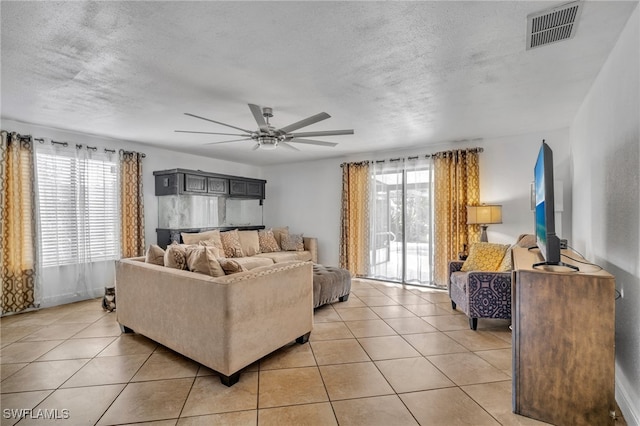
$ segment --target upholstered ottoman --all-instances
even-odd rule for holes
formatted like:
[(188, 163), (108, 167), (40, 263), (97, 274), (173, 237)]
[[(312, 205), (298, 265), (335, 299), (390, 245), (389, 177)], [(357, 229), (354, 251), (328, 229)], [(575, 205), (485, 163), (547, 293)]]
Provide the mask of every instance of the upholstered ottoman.
[(341, 268), (326, 266), (318, 264), (313, 264), (313, 294), (314, 308), (321, 306), (337, 299), (341, 302), (348, 300), (351, 284), (351, 275), (349, 271)]

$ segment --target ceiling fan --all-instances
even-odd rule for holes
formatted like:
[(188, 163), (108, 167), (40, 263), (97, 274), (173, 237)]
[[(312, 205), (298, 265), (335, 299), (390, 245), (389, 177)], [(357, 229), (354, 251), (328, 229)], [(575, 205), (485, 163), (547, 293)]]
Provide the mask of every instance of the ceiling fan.
[(329, 118), (329, 114), (322, 112), (284, 127), (280, 128), (276, 128), (269, 122), (269, 118), (273, 117), (273, 110), (269, 107), (260, 108), (260, 106), (253, 104), (248, 105), (258, 125), (258, 130), (249, 130), (189, 113), (184, 113), (186, 115), (232, 128), (244, 132), (243, 134), (237, 133), (225, 133), (179, 130), (175, 130), (175, 132), (234, 136), (239, 136), (243, 138), (207, 143), (210, 144), (219, 144), (249, 140), (256, 142), (252, 150), (260, 149), (272, 150), (280, 146), (299, 151), (299, 149), (289, 143), (295, 143), (333, 147), (337, 145), (337, 143), (306, 139), (308, 137), (325, 136), (348, 135), (354, 134), (354, 129), (344, 130), (334, 130), (291, 133), (291, 132)]

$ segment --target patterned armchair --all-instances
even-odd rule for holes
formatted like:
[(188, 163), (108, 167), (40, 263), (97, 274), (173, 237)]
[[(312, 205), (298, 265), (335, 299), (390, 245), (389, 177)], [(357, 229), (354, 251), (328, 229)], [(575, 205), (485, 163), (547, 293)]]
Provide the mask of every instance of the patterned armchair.
[(472, 330), (477, 330), (477, 318), (490, 318), (511, 319), (511, 272), (481, 272), (477, 271), (461, 272), (463, 261), (449, 261), (449, 294), (453, 309), (460, 308), (469, 318), (469, 325)]

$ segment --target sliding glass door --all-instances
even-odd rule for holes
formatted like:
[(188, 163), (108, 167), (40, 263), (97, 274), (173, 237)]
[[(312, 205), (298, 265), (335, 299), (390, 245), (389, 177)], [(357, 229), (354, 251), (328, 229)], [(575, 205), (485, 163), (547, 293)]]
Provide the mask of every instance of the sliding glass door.
[(371, 220), (371, 240), (370, 277), (397, 282), (424, 285), (432, 285), (433, 253), (432, 246), (432, 223), (433, 219), (432, 192), (433, 173), (430, 159), (411, 158), (374, 163), (372, 175), (372, 187), (370, 204)]

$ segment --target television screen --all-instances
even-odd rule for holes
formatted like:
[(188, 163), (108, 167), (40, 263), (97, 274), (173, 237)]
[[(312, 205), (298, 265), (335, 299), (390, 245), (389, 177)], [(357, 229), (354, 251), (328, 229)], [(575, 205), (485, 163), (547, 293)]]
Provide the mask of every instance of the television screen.
[(554, 199), (553, 176), (553, 159), (552, 150), (543, 140), (534, 169), (535, 207), (535, 221), (536, 227), (535, 231), (538, 245), (546, 264), (560, 264), (560, 248), (559, 239), (555, 233)]

